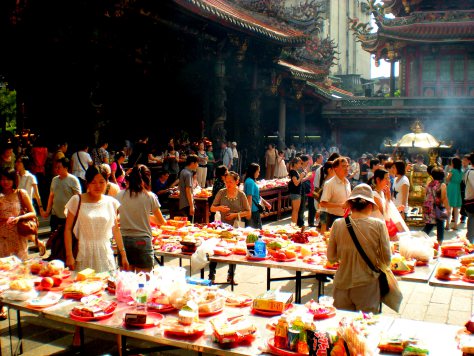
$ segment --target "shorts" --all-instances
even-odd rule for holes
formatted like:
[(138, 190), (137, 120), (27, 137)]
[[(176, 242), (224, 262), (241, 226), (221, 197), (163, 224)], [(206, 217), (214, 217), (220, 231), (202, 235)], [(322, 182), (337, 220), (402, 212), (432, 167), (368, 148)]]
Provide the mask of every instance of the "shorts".
[(290, 195), (290, 199), (291, 201), (296, 200), (301, 200), (301, 194), (290, 194), (289, 197)]
[[(130, 265), (134, 266), (138, 268), (149, 269), (153, 268), (154, 262), (154, 252), (152, 244), (152, 239), (149, 237), (129, 237), (123, 236), (123, 240), (127, 258)], [(119, 262), (121, 266), (120, 253), (119, 255)]]

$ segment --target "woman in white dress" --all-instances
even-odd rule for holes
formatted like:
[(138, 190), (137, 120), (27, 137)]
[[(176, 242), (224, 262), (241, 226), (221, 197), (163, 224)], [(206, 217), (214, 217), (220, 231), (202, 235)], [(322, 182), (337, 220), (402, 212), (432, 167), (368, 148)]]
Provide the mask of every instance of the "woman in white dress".
[[(67, 214), (65, 228), (66, 265), (72, 270), (82, 270), (86, 268), (92, 268), (97, 272), (116, 271), (116, 265), (111, 244), (111, 239), (113, 236), (122, 259), (122, 268), (128, 269), (129, 265), (118, 223), (117, 210), (120, 204), (115, 198), (104, 195), (107, 183), (107, 173), (98, 166), (91, 166), (86, 170), (87, 193), (73, 196), (66, 205)], [(79, 214), (73, 231), (78, 240), (78, 249), (77, 258), (73, 256), (72, 239), (72, 225), (80, 203)]]
[(275, 172), (274, 174), (276, 178), (283, 178), (288, 177), (288, 173), (285, 160), (285, 156), (283, 151), (279, 150), (278, 153), (276, 164)]
[(410, 183), (408, 178), (405, 174), (406, 170), (406, 166), (405, 162), (399, 160), (394, 162), (395, 178), (393, 186), (393, 195), (392, 199), (404, 220), (409, 209), (408, 202), (409, 191)]

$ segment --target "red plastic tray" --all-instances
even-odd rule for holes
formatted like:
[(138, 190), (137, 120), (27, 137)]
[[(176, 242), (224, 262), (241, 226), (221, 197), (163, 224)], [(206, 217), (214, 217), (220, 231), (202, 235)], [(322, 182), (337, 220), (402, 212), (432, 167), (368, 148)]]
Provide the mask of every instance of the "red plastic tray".
[(414, 273), (414, 270), (404, 271), (392, 270), (393, 274), (399, 276), (408, 274), (413, 273)]
[(452, 275), (450, 277), (446, 278), (441, 278), (436, 276), (437, 279), (443, 281), (456, 281), (460, 279), (461, 278), (460, 276)]
[(267, 342), (268, 346), (272, 354), (276, 355), (285, 356), (307, 356), (307, 354), (305, 354), (299, 353), (284, 349), (281, 349), (275, 346), (274, 343), (274, 338), (272, 337), (267, 340)]
[(114, 311), (110, 313), (102, 315), (103, 316), (93, 317), (85, 317), (75, 314), (71, 309), (70, 316), (71, 318), (75, 320), (82, 321), (97, 321), (109, 318), (110, 317), (114, 314)]
[(463, 276), (462, 279), (464, 282), (473, 283), (474, 283), (474, 280), (472, 279), (470, 279), (465, 276)]
[(273, 257), (272, 256), (272, 260), (278, 262), (291, 262), (296, 261), (296, 257), (288, 259), (281, 259)]
[(313, 318), (316, 320), (321, 320), (330, 318), (335, 316), (337, 311), (336, 308), (331, 306), (332, 307), (326, 307), (327, 311), (328, 312), (323, 313), (319, 313), (309, 310), (310, 313), (313, 314)]
[(199, 316), (202, 317), (206, 317), (215, 315), (220, 313), (225, 309), (223, 308), (218, 310), (217, 310), (213, 312), (203, 313), (199, 312)]
[(247, 260), (252, 261), (262, 261), (266, 260), (270, 258), (270, 256), (264, 257), (260, 257), (248, 256), (247, 254), (246, 258)]
[[(277, 316), (282, 314), (284, 312), (274, 311), (269, 311), (257, 309), (252, 308), (252, 313), (259, 315), (266, 316)], [(293, 306), (291, 303), (285, 310), (285, 311), (293, 307)]]
[(153, 312), (148, 312), (147, 315), (147, 323), (143, 324), (128, 323), (124, 321), (125, 326), (135, 328), (149, 328), (154, 327), (159, 325), (162, 319), (163, 321), (164, 317), (162, 314)]
[(205, 329), (198, 329), (191, 333), (187, 333), (182, 331), (172, 330), (165, 330), (165, 335), (168, 335), (176, 337), (189, 338), (195, 338), (199, 337), (203, 335), (205, 331)]

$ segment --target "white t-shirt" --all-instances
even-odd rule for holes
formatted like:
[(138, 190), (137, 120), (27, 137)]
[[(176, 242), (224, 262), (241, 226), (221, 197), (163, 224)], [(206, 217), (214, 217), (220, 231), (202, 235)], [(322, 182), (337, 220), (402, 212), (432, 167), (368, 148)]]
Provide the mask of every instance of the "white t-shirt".
[[(351, 187), (349, 181), (346, 179), (342, 180), (335, 176), (330, 179), (324, 183), (323, 193), (321, 198), (321, 202), (339, 203), (340, 204), (345, 203), (349, 197), (351, 193)], [(340, 216), (344, 216), (344, 208), (327, 208), (327, 212), (334, 215)]]
[[(85, 179), (85, 174), (87, 169), (92, 162), (91, 156), (87, 152), (83, 151), (77, 151), (77, 152), (73, 154), (71, 158), (72, 166), (72, 171), (71, 173), (77, 177), (84, 179)], [(81, 165), (82, 162), (82, 167)]]
[(404, 208), (405, 213), (408, 213), (409, 209), (408, 204), (408, 197), (402, 197), (401, 190), (403, 185), (406, 185), (409, 191), (410, 183), (408, 177), (404, 176), (402, 176), (397, 182), (397, 178), (395, 178), (393, 186), (394, 193), (393, 194), (393, 198), (392, 198), (397, 208), (402, 205), (405, 205), (405, 210)]
[(466, 185), (465, 196), (465, 200), (474, 199), (474, 169), (470, 169), (465, 172), (464, 177), (464, 181)]
[(38, 184), (37, 181), (36, 177), (31, 173), (29, 171), (25, 171), (25, 174), (19, 178), (19, 182), (18, 187), (20, 189), (24, 189), (28, 194), (31, 200), (32, 198), (33, 200), (33, 186)]

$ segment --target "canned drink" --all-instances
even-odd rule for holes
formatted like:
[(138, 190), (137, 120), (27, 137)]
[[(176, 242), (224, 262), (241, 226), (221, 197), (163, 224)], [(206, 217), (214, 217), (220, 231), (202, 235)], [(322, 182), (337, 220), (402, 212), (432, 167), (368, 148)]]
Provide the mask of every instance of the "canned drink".
[(300, 335), (300, 330), (293, 329), (289, 329), (288, 332), (288, 349), (291, 351), (297, 351), (297, 346), (299, 341)]

